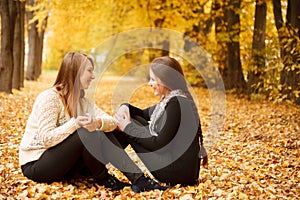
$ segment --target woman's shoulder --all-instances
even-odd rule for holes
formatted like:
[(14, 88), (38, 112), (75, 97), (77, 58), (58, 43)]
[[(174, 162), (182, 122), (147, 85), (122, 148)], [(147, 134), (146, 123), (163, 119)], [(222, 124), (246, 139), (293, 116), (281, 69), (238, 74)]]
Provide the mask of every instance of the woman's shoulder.
[(167, 105), (169, 106), (173, 105), (171, 106), (176, 106), (183, 107), (181, 106), (185, 107), (189, 107), (191, 108), (193, 107), (192, 104), (191, 100), (188, 97), (184, 96), (176, 96), (172, 97), (169, 101)]
[(169, 102), (179, 103), (180, 102), (189, 102), (189, 100), (186, 96), (180, 95), (179, 96), (175, 96), (170, 99)]
[(37, 96), (37, 100), (43, 100), (43, 99), (48, 101), (55, 100), (59, 100), (59, 94), (55, 88), (51, 87), (52, 88), (49, 88), (45, 90), (38, 94), (40, 95)]
[(57, 90), (53, 87), (46, 89), (41, 92), (40, 92), (38, 96), (45, 96), (58, 95), (58, 94)]

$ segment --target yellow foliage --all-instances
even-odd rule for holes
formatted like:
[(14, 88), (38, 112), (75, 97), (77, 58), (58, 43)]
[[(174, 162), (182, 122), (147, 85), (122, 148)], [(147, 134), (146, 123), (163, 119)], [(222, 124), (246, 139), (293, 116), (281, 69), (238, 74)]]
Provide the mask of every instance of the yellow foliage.
[[(50, 1), (46, 0), (39, 0), (40, 4), (46, 4), (45, 9), (49, 15), (45, 46), (46, 52), (46, 68), (53, 68), (56, 60), (61, 58), (56, 57), (68, 51), (80, 51), (89, 52), (114, 34), (133, 29), (143, 27), (155, 26), (154, 21), (160, 18), (164, 20), (161, 27), (168, 28), (179, 31), (183, 33), (190, 27), (195, 24), (200, 20), (198, 14), (191, 11), (191, 8), (197, 9), (201, 2), (203, 3), (207, 1), (190, 1), (184, 2), (177, 0), (169, 0), (162, 4), (161, 0), (148, 1), (144, 0), (140, 1), (134, 1), (124, 0), (120, 1), (90, 0), (89, 1), (83, 0), (74, 1), (68, 0), (54, 0)], [(41, 14), (38, 14), (35, 18), (39, 18)], [(209, 4), (205, 3), (207, 9)], [(189, 16), (187, 19), (184, 13)]]

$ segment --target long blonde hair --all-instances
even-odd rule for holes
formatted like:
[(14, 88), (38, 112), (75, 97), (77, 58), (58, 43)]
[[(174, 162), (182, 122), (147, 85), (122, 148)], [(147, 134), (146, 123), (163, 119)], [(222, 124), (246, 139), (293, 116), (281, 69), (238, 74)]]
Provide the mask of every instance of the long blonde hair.
[(60, 94), (62, 101), (66, 111), (70, 117), (77, 117), (79, 114), (78, 106), (80, 102), (80, 98), (84, 96), (84, 91), (80, 89), (81, 87), (80, 76), (86, 65), (86, 62), (90, 62), (94, 68), (94, 63), (92, 59), (86, 55), (81, 53), (73, 52), (68, 52), (64, 57), (60, 66), (58, 74), (54, 85), (53, 85)]

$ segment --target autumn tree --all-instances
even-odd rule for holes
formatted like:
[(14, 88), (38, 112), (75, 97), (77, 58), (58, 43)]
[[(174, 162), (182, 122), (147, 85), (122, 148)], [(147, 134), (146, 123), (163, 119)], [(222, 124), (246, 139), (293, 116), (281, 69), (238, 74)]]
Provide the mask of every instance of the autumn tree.
[(225, 88), (230, 89), (235, 88), (243, 90), (246, 89), (246, 83), (243, 75), (240, 56), (240, 36), (239, 38), (240, 30), (240, 16), (239, 16), (241, 1), (239, 0), (229, 0), (228, 4), (225, 9), (225, 16), (227, 23), (227, 32), (229, 37), (229, 41), (227, 41), (227, 59), (225, 69), (221, 71), (225, 84)]
[[(167, 4), (167, 0), (155, 0), (146, 4), (146, 9), (148, 13), (149, 18), (149, 24), (153, 27), (157, 28), (161, 28), (165, 27), (164, 23), (165, 23), (168, 16), (167, 15), (174, 5), (175, 4)], [(169, 55), (170, 40), (166, 39), (162, 41), (158, 38), (158, 40), (152, 42), (157, 42), (161, 45), (161, 49), (149, 49), (149, 62), (150, 62), (155, 58), (159, 56), (165, 56)], [(152, 46), (152, 44), (149, 45)]]
[[(187, 35), (192, 38), (205, 48), (207, 43), (209, 43), (208, 34), (211, 32), (213, 23), (212, 12), (213, 14), (212, 4), (209, 6), (206, 5), (210, 3), (210, 1), (208, 1), (190, 0), (192, 1), (187, 1), (187, 6), (188, 4), (189, 9), (180, 10), (179, 12), (181, 12), (184, 19), (188, 21), (191, 20), (195, 20), (195, 21), (192, 25), (187, 27), (184, 34)], [(188, 41), (186, 41), (188, 43), (184, 46), (188, 47), (189, 46)], [(210, 6), (210, 9), (206, 8)]]
[(0, 4), (1, 6), (1, 49), (0, 80), (0, 91), (6, 92), (8, 93), (12, 93), (12, 81), (14, 66), (13, 48), (14, 46), (14, 35), (16, 16), (16, 11), (17, 3), (16, 1), (8, 0), (1, 0)]
[(213, 5), (213, 11), (212, 11), (214, 19), (215, 27), (215, 35), (217, 44), (216, 45), (215, 60), (217, 65), (220, 70), (224, 69), (226, 64), (226, 58), (227, 52), (226, 39), (225, 34), (226, 36), (226, 22), (224, 10), (224, 2), (220, 0), (214, 0)]
[[(178, 11), (181, 15), (184, 20), (194, 22), (186, 26), (184, 33), (183, 40), (184, 38), (184, 43), (183, 48), (186, 53), (191, 52), (194, 46), (196, 41), (200, 45), (205, 49), (210, 46), (210, 41), (208, 38), (209, 33), (211, 33), (213, 22), (213, 20), (211, 16), (212, 12), (210, 1), (196, 0), (186, 1), (186, 9), (178, 9)], [(204, 81), (201, 75), (197, 69), (192, 65), (188, 62), (184, 62), (183, 66), (185, 70), (185, 75), (189, 83), (194, 86), (204, 86)]]
[(286, 14), (286, 19), (284, 24), (282, 13), (282, 9), (280, 0), (273, 0), (273, 6), (274, 16), (276, 23), (276, 27), (278, 31), (281, 52), (281, 56), (284, 67), (281, 73), (280, 83), (282, 87), (282, 94), (289, 99), (291, 99), (300, 104), (300, 71), (299, 67), (300, 55), (300, 44), (299, 40), (300, 36), (300, 1), (296, 0), (288, 0), (288, 4)]
[[(28, 0), (28, 6), (29, 8), (26, 13), (27, 14), (28, 34), (28, 45), (29, 43), (28, 61), (26, 75), (26, 79), (29, 80), (35, 80), (39, 77), (41, 73), (42, 61), (43, 48), (44, 36), (47, 23), (47, 16), (48, 18), (47, 12), (45, 13), (43, 9), (43, 3), (39, 4), (36, 3), (36, 0)], [(45, 14), (39, 17), (35, 17), (38, 12), (42, 12)]]
[(253, 35), (252, 46), (252, 60), (249, 72), (248, 73), (248, 92), (251, 93), (256, 93), (260, 90), (258, 89), (263, 87), (263, 77), (265, 66), (266, 59), (265, 58), (265, 45), (266, 31), (266, 27), (267, 7), (266, 0), (256, 0), (255, 11), (254, 31)]
[(239, 38), (240, 30), (240, 17), (239, 15), (241, 2), (238, 0), (226, 0), (228, 1), (215, 0), (213, 9), (214, 9), (215, 26), (215, 30), (217, 43), (217, 51), (216, 60), (223, 78), (226, 89), (232, 89), (234, 88), (243, 91), (246, 89), (246, 84), (242, 70), (241, 62), (240, 57), (240, 36)]
[(25, 53), (24, 34), (24, 24), (25, 6), (25, 2), (19, 0), (7, 1), (3, 0), (1, 3), (1, 42), (1, 58), (2, 62), (0, 64), (1, 73), (0, 77), (1, 83), (0, 90), (6, 92), (12, 93), (12, 88), (19, 89), (24, 86), (24, 57)]
[(16, 18), (14, 34), (13, 51), (13, 60), (14, 66), (13, 70), (12, 87), (16, 89), (20, 89), (20, 88), (24, 87), (24, 67), (25, 47), (24, 35), (25, 19), (25, 1), (18, 1), (20, 0), (16, 1)]

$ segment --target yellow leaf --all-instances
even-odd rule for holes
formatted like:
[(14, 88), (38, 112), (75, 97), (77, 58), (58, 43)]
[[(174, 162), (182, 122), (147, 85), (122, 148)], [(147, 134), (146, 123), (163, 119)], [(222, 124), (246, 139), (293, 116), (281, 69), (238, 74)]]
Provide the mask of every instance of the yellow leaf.
[(244, 200), (248, 200), (249, 199), (247, 195), (243, 193), (240, 192), (238, 197), (240, 198), (238, 199)]

